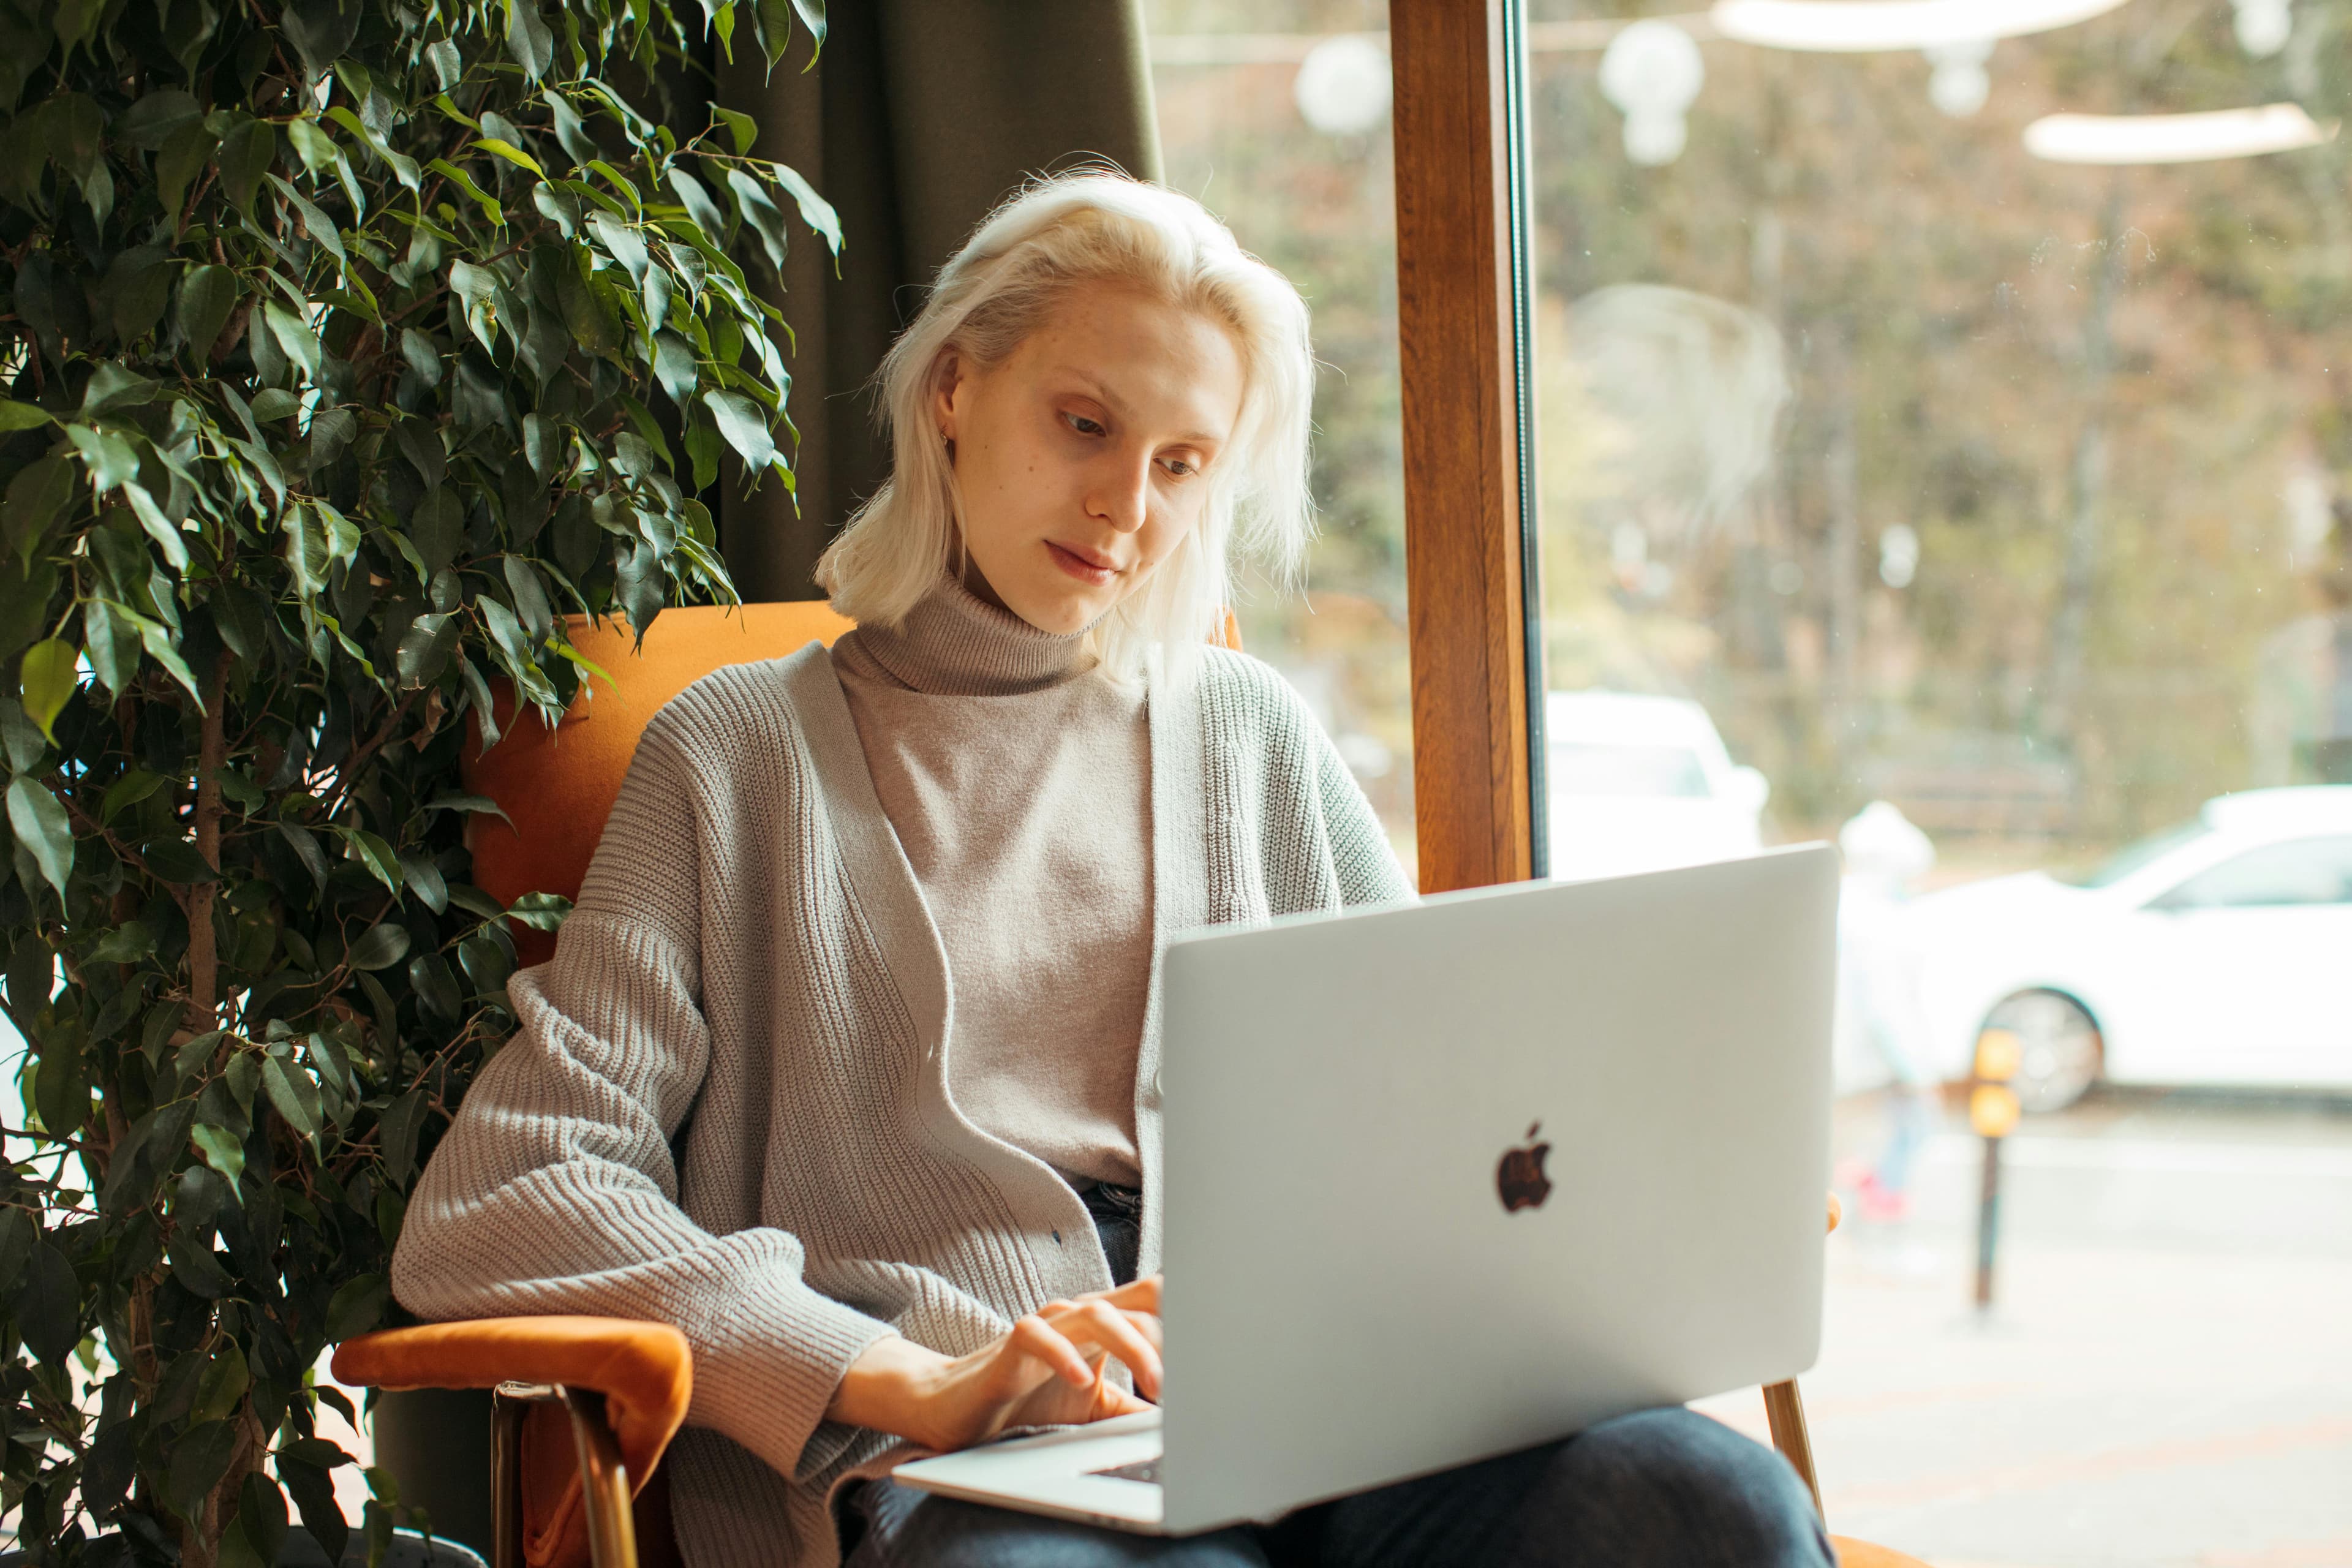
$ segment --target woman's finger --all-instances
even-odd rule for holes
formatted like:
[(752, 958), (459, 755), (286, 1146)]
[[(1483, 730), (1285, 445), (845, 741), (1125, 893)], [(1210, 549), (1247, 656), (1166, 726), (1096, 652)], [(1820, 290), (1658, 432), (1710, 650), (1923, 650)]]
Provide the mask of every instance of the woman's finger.
[[(1006, 1341), (1007, 1348), (1042, 1362), (1050, 1372), (1075, 1386), (1087, 1386), (1096, 1377), (1086, 1358), (1061, 1331), (1041, 1315), (1029, 1314), (1017, 1321)], [(1065, 1304), (1064, 1310), (1076, 1310), (1075, 1307)]]
[(1124, 1310), (1156, 1314), (1160, 1310), (1161, 1276), (1155, 1274), (1108, 1291), (1092, 1293), (1078, 1299), (1082, 1300), (1105, 1300)]
[(1082, 1302), (1047, 1320), (1071, 1341), (1095, 1344), (1117, 1356), (1134, 1373), (1139, 1392), (1149, 1395), (1159, 1391), (1162, 1364), (1157, 1349), (1124, 1311), (1104, 1300)]

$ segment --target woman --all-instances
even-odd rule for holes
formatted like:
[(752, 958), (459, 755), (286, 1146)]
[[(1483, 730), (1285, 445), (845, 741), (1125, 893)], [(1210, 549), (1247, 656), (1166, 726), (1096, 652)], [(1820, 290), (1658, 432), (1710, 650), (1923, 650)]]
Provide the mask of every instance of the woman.
[[(835, 605), (860, 624), (834, 648), (719, 671), (650, 722), (553, 962), (513, 979), (520, 1032), (480, 1074), (413, 1197), (393, 1271), (399, 1300), (427, 1318), (567, 1311), (667, 1321), (688, 1334), (697, 1363), (690, 1418), (669, 1458), (679, 1543), (694, 1566), (1075, 1563), (1827, 1563), (1801, 1488), (1776, 1455), (1685, 1411), (1632, 1416), (1563, 1444), (1300, 1513), (1281, 1528), (1158, 1542), (929, 1498), (885, 1479), (911, 1446), (953, 1448), (1020, 1426), (1085, 1421), (1137, 1409), (1159, 1392), (1155, 947), (1171, 931), (1410, 896), (1363, 796), (1298, 698), (1265, 665), (1212, 647), (1236, 538), (1286, 568), (1304, 544), (1311, 356), (1301, 300), (1189, 199), (1098, 174), (1038, 184), (991, 216), (950, 263), (880, 373), (895, 471), (821, 563)], [(1432, 1325), (1433, 1352), (1476, 1324)]]

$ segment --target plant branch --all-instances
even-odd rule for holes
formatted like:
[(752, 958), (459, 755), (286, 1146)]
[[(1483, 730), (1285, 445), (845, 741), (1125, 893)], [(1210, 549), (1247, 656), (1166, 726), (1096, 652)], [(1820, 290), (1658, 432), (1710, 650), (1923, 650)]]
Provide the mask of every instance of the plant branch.
[[(205, 683), (205, 700), (200, 732), (195, 819), (196, 847), (200, 858), (215, 870), (219, 869), (221, 818), (225, 811), (219, 776), (226, 764), (226, 686), (232, 655), (224, 649), (216, 658)], [(218, 883), (206, 881), (191, 889), (187, 901), (189, 943), (186, 959), (190, 984), (188, 1007), (189, 1026), (202, 1032), (216, 1024), (219, 958), (212, 915)]]

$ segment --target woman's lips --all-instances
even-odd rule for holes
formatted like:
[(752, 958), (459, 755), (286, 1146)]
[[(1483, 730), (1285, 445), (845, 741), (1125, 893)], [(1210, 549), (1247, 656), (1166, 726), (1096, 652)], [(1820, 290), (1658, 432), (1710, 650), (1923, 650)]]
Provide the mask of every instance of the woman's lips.
[(1118, 569), (1107, 561), (1047, 540), (1048, 551), (1057, 566), (1075, 578), (1094, 586), (1107, 585), (1118, 574)]

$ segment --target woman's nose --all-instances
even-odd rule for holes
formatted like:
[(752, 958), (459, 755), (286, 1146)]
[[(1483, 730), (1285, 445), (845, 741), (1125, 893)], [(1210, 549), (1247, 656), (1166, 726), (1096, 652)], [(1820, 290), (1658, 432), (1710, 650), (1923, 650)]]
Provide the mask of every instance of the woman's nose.
[(1150, 490), (1151, 460), (1147, 453), (1137, 459), (1121, 458), (1105, 464), (1088, 500), (1088, 510), (1123, 533), (1139, 530), (1147, 519)]

